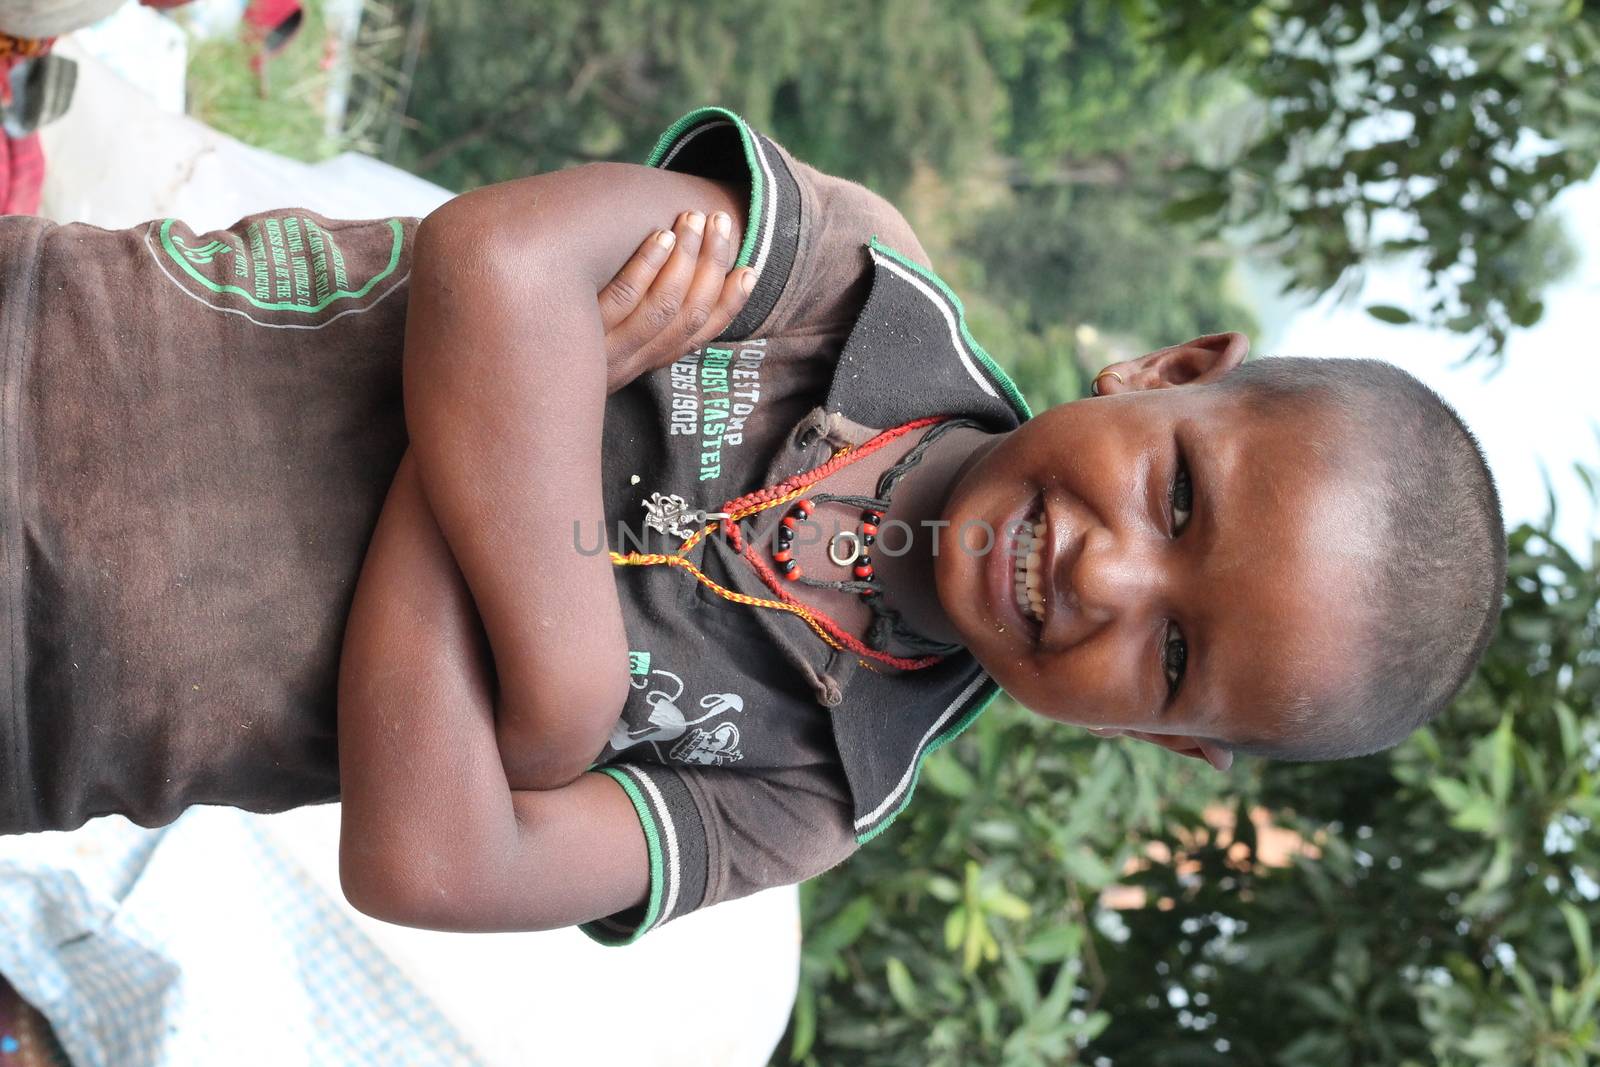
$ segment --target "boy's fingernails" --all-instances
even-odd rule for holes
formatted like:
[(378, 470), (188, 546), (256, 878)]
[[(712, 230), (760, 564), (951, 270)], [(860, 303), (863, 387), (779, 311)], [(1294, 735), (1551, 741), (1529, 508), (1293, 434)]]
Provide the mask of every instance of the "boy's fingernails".
[(756, 280), (755, 271), (751, 269), (747, 269), (740, 280), (739, 284), (741, 289), (745, 294), (749, 294), (752, 290)]
[(675, 236), (670, 230), (660, 230), (656, 235), (655, 239), (657, 244), (665, 248), (670, 248), (675, 242)]
[(731, 232), (731, 219), (725, 212), (718, 212), (713, 217), (715, 227), (719, 235), (724, 238), (730, 237)]
[(686, 224), (697, 234), (702, 233), (705, 220), (703, 214), (697, 212), (693, 212), (687, 217)]

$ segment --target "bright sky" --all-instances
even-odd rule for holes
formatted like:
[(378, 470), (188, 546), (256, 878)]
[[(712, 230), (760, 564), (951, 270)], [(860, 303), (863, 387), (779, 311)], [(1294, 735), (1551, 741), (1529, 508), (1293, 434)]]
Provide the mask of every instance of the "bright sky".
[(1422, 272), (1402, 263), (1370, 271), (1363, 291), (1351, 301), (1337, 305), (1328, 297), (1310, 307), (1278, 307), (1265, 312), (1265, 335), (1256, 344), (1260, 355), (1369, 356), (1388, 360), (1416, 375), (1454, 406), (1481, 441), (1499, 486), (1508, 527), (1544, 516), (1548, 502), (1541, 467), (1547, 471), (1557, 499), (1556, 538), (1580, 559), (1592, 558), (1593, 540), (1600, 537), (1600, 519), (1572, 465), (1581, 460), (1600, 474), (1600, 292), (1600, 180), (1568, 189), (1557, 202), (1583, 255), (1574, 275), (1547, 293), (1545, 316), (1536, 327), (1512, 333), (1504, 369), (1490, 377), (1486, 361), (1453, 367), (1471, 347), (1464, 339), (1445, 331), (1381, 323), (1364, 310), (1370, 303), (1418, 307)]

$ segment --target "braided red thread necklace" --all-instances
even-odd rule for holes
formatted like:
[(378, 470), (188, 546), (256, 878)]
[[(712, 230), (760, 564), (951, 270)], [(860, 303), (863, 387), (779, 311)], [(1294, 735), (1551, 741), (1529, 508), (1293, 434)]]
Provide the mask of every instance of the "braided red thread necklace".
[[(831, 647), (849, 649), (858, 655), (903, 670), (923, 669), (944, 660), (942, 653), (903, 658), (869, 647), (824, 612), (800, 602), (783, 588), (783, 581), (761, 557), (756, 547), (741, 534), (738, 523), (743, 518), (799, 499), (807, 488), (880, 449), (908, 432), (953, 420), (954, 416), (929, 416), (885, 430), (859, 446), (845, 445), (819, 466), (772, 485), (724, 502), (717, 512), (728, 517), (705, 526), (686, 539), (674, 553), (608, 552), (614, 566), (663, 564), (683, 567), (716, 593), (730, 601), (791, 612), (799, 616)], [(685, 558), (699, 540), (723, 527), (730, 544), (748, 561), (761, 579), (779, 597), (775, 600), (758, 598), (726, 589)], [(790, 581), (799, 577), (798, 567), (788, 567)], [(913, 451), (919, 451), (934, 434), (930, 433)], [(781, 540), (786, 563), (788, 538)], [(798, 514), (810, 514), (808, 502)], [(865, 596), (876, 590), (857, 589)]]

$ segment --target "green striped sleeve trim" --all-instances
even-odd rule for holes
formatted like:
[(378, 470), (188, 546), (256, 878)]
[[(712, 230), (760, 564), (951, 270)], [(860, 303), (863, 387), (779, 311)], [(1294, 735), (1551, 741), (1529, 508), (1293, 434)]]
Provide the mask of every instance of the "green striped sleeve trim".
[(751, 128), (743, 118), (728, 108), (707, 106), (693, 110), (676, 121), (661, 136), (647, 158), (646, 165), (653, 167), (665, 166), (677, 149), (679, 140), (695, 128), (712, 121), (730, 121), (738, 132), (750, 177), (750, 203), (745, 236), (734, 267), (749, 266), (754, 253), (761, 224), (766, 193), (763, 169), (758, 160)]
[(602, 767), (598, 772), (613, 778), (621, 785), (633, 805), (646, 837), (650, 868), (650, 890), (643, 917), (635, 929), (629, 931), (609, 917), (594, 920), (579, 925), (579, 929), (593, 940), (603, 945), (617, 947), (633, 943), (654, 926), (660, 916), (664, 894), (665, 878), (660, 831), (647, 800), (637, 785), (625, 771), (611, 767)]

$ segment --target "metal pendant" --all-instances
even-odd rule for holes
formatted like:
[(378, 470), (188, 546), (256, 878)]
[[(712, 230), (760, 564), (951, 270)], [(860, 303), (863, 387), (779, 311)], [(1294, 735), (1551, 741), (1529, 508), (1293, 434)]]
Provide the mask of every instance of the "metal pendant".
[[(862, 553), (861, 539), (858, 534), (852, 531), (841, 531), (830, 538), (828, 551), (829, 557), (837, 566), (851, 566)], [(848, 545), (848, 555), (841, 555), (841, 543)]]
[(682, 538), (690, 536), (691, 532), (683, 528), (680, 521), (688, 510), (687, 502), (680, 495), (664, 495), (657, 492), (641, 502), (647, 512), (644, 526), (662, 533)]
[(707, 511), (703, 509), (691, 509), (684, 498), (675, 494), (664, 495), (658, 492), (640, 502), (647, 512), (645, 527), (679, 538), (687, 538), (696, 533), (694, 529), (683, 524), (687, 521), (704, 522), (714, 519), (722, 520), (732, 518), (729, 513)]

